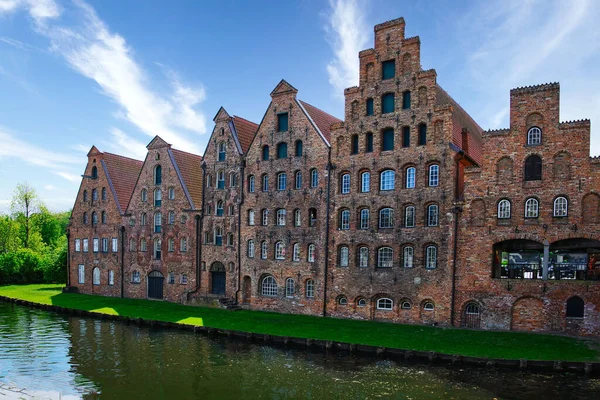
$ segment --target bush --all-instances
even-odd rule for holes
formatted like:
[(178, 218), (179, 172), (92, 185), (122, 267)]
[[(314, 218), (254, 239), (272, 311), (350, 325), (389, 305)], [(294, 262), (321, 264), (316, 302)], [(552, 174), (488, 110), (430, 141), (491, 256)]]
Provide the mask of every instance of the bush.
[(40, 255), (29, 249), (23, 248), (16, 251), (0, 255), (0, 282), (5, 283), (13, 283), (17, 284), (32, 283), (44, 283), (44, 270), (46, 266), (46, 260)]

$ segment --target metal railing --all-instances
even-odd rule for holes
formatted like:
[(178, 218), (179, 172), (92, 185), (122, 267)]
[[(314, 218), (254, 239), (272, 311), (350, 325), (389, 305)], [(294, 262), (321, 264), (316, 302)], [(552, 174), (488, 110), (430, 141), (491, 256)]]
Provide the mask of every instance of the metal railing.
[[(548, 266), (548, 279), (553, 280), (600, 280), (600, 269), (596, 269), (592, 270), (588, 269), (587, 263), (550, 263)], [(501, 274), (500, 278), (517, 279), (542, 279), (542, 267), (541, 263), (510, 263), (507, 265), (502, 265), (500, 269)]]

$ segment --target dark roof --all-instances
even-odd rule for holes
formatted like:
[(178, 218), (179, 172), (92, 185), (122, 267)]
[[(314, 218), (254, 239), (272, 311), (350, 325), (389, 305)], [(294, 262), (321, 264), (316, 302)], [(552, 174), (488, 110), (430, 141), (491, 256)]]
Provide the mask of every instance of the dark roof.
[(127, 208), (130, 200), (143, 164), (143, 161), (137, 160), (114, 154), (105, 152), (103, 155), (103, 159), (105, 163), (110, 180), (114, 188), (120, 206), (123, 213)]
[(195, 209), (199, 209), (202, 205), (202, 171), (201, 167), (202, 157), (198, 155), (174, 149), (171, 149), (175, 161), (188, 192), (194, 204), (193, 205)]
[(259, 125), (255, 123), (243, 118), (235, 115), (232, 119), (235, 127), (240, 145), (244, 154), (246, 154), (251, 144), (258, 129)]
[(301, 104), (314, 122), (325, 138), (329, 142), (331, 142), (330, 128), (333, 123), (341, 122), (341, 120), (311, 105), (303, 101), (299, 100)]
[(436, 85), (436, 105), (450, 105), (453, 110), (453, 125), (452, 129), (453, 135), (453, 143), (460, 147), (462, 150), (462, 132), (463, 128), (467, 129), (469, 133), (468, 138), (468, 155), (476, 161), (476, 162), (481, 163), (482, 159), (482, 140), (481, 138), (483, 130), (461, 106), (442, 88), (438, 85)]

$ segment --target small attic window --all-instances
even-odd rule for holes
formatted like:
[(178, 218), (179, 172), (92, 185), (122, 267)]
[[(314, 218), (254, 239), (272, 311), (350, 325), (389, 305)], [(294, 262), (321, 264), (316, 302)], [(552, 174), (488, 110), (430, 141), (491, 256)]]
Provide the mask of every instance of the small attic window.
[(97, 179), (98, 177), (97, 167), (95, 166), (93, 166), (91, 171), (91, 175), (92, 179)]
[(155, 155), (155, 160), (160, 160), (160, 155), (161, 154), (157, 153)]
[(394, 59), (382, 62), (382, 80), (390, 79), (395, 77), (395, 61)]
[(280, 132), (284, 132), (288, 131), (288, 113), (280, 113), (282, 114), (277, 114), (277, 131)]

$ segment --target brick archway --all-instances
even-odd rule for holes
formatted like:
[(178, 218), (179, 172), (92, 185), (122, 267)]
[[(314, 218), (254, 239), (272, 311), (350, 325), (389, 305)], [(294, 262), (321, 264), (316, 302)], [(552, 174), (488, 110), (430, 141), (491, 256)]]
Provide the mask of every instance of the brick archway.
[(511, 323), (511, 330), (520, 331), (543, 331), (545, 322), (544, 311), (544, 306), (541, 299), (530, 297), (520, 299), (515, 302), (512, 308)]

